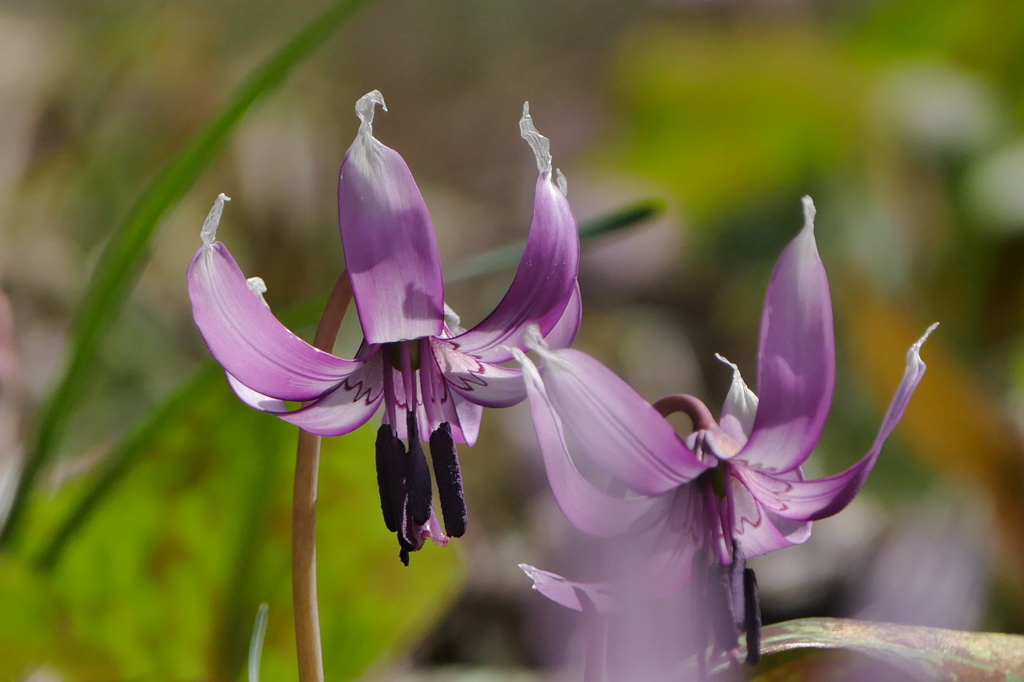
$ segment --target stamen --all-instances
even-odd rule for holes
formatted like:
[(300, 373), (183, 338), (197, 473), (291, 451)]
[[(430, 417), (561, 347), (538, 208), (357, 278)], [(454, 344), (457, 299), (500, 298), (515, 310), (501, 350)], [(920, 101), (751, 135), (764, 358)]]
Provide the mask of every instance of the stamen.
[(520, 130), (522, 138), (530, 145), (534, 153), (539, 173), (549, 172), (552, 168), (552, 158), (550, 152), (550, 141), (537, 131), (529, 112), (529, 103), (525, 101), (520, 122)]
[(406, 451), (402, 442), (394, 436), (391, 426), (385, 423), (379, 428), (376, 443), (376, 461), (378, 485), (382, 512), (386, 526), (390, 532), (399, 532), (399, 520), (404, 512), (404, 505), (406, 482)]
[(762, 621), (761, 616), (757, 583), (753, 569), (747, 567), (743, 573), (744, 615), (744, 630), (746, 634), (747, 649), (746, 664), (753, 666), (758, 664), (761, 657), (760, 646)]
[(408, 511), (412, 521), (418, 526), (426, 524), (430, 515), (432, 495), (432, 486), (430, 472), (422, 446), (419, 440), (419, 431), (415, 411), (411, 410), (407, 413), (408, 450), (409, 466), (408, 491)]
[(444, 422), (431, 434), (429, 444), (433, 467), (446, 534), (451, 537), (461, 537), (466, 531), (468, 519), (456, 446), (452, 434), (449, 422)]
[(216, 199), (204, 222), (201, 231), (201, 238), (205, 246), (210, 247), (216, 242), (216, 234), (222, 215), (225, 203), (232, 200), (221, 192)]

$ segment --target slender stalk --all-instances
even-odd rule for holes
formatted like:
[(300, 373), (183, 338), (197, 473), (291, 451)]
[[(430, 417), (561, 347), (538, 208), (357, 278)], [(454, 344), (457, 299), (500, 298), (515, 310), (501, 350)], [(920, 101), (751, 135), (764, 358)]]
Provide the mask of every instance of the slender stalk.
[[(317, 490), (321, 437), (299, 430), (293, 498), (293, 558), (292, 562), (293, 596), (299, 675), (300, 682), (323, 682), (324, 678), (317, 596), (316, 565), (316, 514)], [(334, 286), (316, 333), (314, 346), (329, 353), (333, 350), (345, 312), (352, 298), (352, 293), (347, 274), (343, 272)]]

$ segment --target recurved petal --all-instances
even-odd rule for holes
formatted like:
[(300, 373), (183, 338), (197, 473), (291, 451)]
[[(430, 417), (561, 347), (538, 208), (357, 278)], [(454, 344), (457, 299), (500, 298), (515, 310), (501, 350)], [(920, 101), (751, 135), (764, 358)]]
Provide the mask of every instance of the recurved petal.
[[(545, 168), (537, 179), (533, 218), (524, 254), (510, 288), (494, 311), (475, 327), (454, 339), (460, 349), (489, 362), (501, 363), (511, 359), (510, 347), (524, 348), (524, 335), (529, 325), (539, 325), (542, 335), (548, 335), (559, 322), (574, 290), (578, 273), (580, 248), (577, 223), (567, 200), (554, 181), (548, 155)], [(524, 112), (523, 135), (538, 151), (538, 166), (544, 167), (543, 148), (535, 145), (537, 138), (547, 141), (533, 129), (528, 114)]]
[(250, 288), (245, 277), (223, 243), (216, 242), (200, 248), (190, 263), (187, 278), (195, 321), (211, 353), (227, 372), (252, 390), (275, 399), (305, 401), (317, 398), (335, 387), (359, 367), (358, 362), (340, 358), (319, 350), (296, 336), (281, 324), (266, 305)]
[(575, 466), (567, 447), (560, 419), (548, 397), (544, 383), (532, 362), (517, 350), (517, 358), (522, 365), (533, 423), (551, 489), (560, 508), (573, 525), (586, 533), (599, 537), (612, 537), (628, 531), (639, 531), (649, 527), (665, 514), (670, 499), (644, 496), (630, 497), (616, 497), (599, 490), (586, 480)]
[(356, 111), (363, 123), (342, 164), (338, 191), (340, 231), (355, 302), (365, 337), (372, 344), (440, 335), (444, 317), (444, 292), (441, 266), (433, 227), (426, 205), (407, 165), (398, 153), (377, 141), (372, 134), (374, 104), (384, 104), (379, 92), (375, 91), (358, 100)]
[(572, 349), (555, 351), (538, 349), (545, 361), (540, 372), (552, 407), (577, 440), (582, 450), (606, 471), (637, 491), (649, 495), (660, 495), (694, 478), (707, 468), (679, 438), (670, 424), (625, 382), (590, 356)]
[(593, 611), (604, 614), (617, 611), (620, 605), (619, 599), (614, 596), (612, 585), (608, 583), (587, 583), (571, 581), (557, 574), (542, 570), (526, 564), (518, 565), (533, 582), (533, 588), (549, 599), (563, 606), (578, 611)]
[(737, 458), (762, 471), (783, 472), (796, 468), (808, 457), (819, 439), (830, 408), (835, 378), (835, 349), (832, 310), (828, 281), (816, 247), (813, 229), (814, 207), (809, 197), (804, 197), (805, 224), (799, 235), (787, 246), (777, 264), (768, 290), (762, 316), (759, 347), (758, 380), (759, 403), (752, 434)]
[(932, 325), (908, 352), (904, 376), (889, 406), (873, 445), (865, 457), (847, 470), (829, 477), (811, 481), (795, 480), (790, 476), (773, 475), (748, 469), (739, 469), (739, 474), (750, 491), (760, 503), (779, 516), (798, 521), (811, 521), (826, 518), (839, 512), (849, 504), (862, 487), (873, 467), (887, 438), (898, 423), (913, 393), (926, 371), (926, 366), (920, 356), (920, 348), (936, 325)]
[(366, 423), (381, 405), (383, 398), (382, 362), (380, 353), (375, 353), (360, 363), (359, 369), (348, 377), (335, 389), (321, 398), (299, 409), (278, 415), (283, 419), (313, 434), (324, 436), (335, 436), (347, 434)]

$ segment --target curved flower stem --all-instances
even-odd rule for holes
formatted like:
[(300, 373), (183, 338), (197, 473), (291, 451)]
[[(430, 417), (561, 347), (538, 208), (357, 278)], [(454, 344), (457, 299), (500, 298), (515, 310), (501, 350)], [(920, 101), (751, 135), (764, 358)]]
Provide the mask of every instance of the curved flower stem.
[[(316, 514), (317, 490), (320, 450), (320, 437), (300, 430), (297, 449), (295, 478), (293, 496), (293, 549), (292, 566), (293, 596), (299, 675), (300, 682), (323, 682), (324, 678), (317, 598), (316, 567)], [(335, 284), (316, 332), (314, 346), (329, 353), (333, 350), (346, 310), (352, 298), (351, 287), (347, 275), (344, 271)]]

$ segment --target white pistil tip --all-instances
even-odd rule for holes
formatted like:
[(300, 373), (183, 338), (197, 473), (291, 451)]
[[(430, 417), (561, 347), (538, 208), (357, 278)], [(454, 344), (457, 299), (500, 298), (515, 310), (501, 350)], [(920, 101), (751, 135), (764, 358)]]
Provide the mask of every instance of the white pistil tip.
[(816, 209), (813, 201), (810, 196), (804, 196), (802, 199), (804, 218), (804, 228), (813, 230), (816, 213)]
[(210, 247), (215, 243), (216, 239), (217, 231), (222, 215), (225, 203), (232, 200), (224, 194), (220, 193), (215, 201), (204, 222), (201, 232), (201, 237), (205, 246)]
[(550, 141), (538, 132), (529, 113), (529, 102), (524, 102), (523, 113), (520, 123), (521, 136), (531, 147), (535, 156), (539, 173), (552, 171), (552, 158), (550, 152)]
[(270, 307), (263, 295), (267, 291), (267, 287), (263, 279), (257, 276), (256, 276), (247, 279), (247, 284), (250, 289), (265, 306)]
[(356, 115), (360, 119), (361, 123), (359, 133), (361, 135), (372, 136), (372, 125), (376, 106), (379, 104), (386, 113), (388, 110), (383, 97), (379, 90), (373, 90), (362, 97), (358, 100), (355, 106)]

